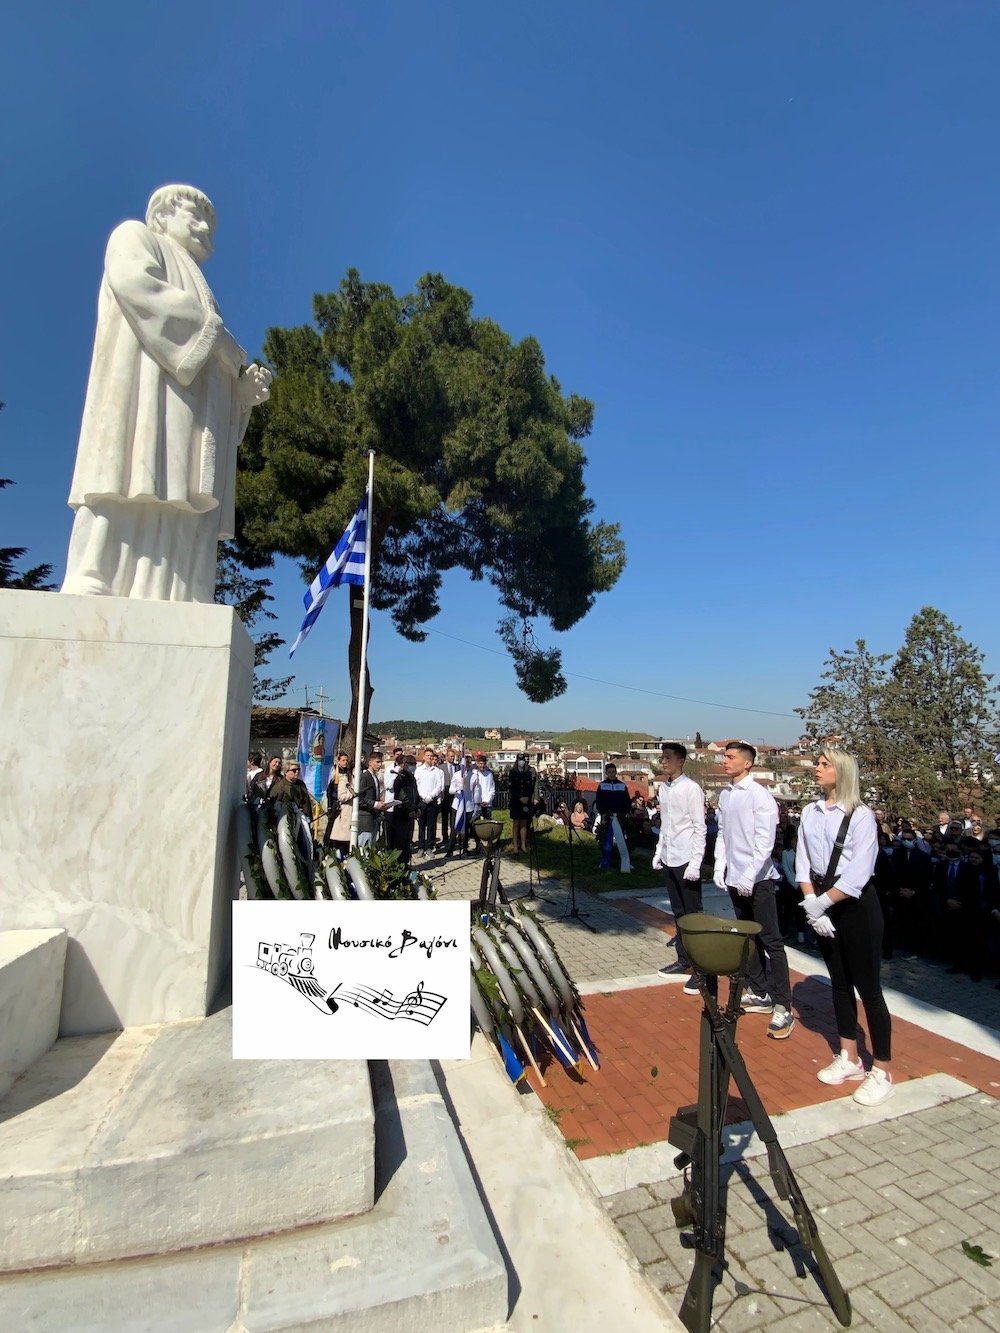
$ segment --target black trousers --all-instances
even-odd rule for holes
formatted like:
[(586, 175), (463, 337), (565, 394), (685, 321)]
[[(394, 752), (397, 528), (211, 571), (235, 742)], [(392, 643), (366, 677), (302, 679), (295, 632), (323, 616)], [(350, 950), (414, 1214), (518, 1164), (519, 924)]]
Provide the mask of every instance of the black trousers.
[[(686, 914), (703, 911), (703, 895), (700, 881), (687, 881), (683, 878), (687, 863), (677, 866), (666, 866), (665, 871), (665, 883), (672, 910), (676, 923)], [(675, 941), (678, 962), (685, 968), (690, 968), (690, 963), (683, 945), (681, 933), (678, 928)]]
[(388, 847), (400, 851), (403, 864), (408, 869), (410, 865), (413, 819), (409, 816), (399, 816), (394, 811), (388, 824)]
[(769, 995), (774, 1003), (790, 1010), (791, 994), (789, 973), (783, 938), (778, 921), (776, 890), (778, 881), (765, 880), (754, 885), (752, 895), (742, 897), (732, 886), (727, 886), (737, 919), (757, 921), (762, 929), (755, 939), (755, 949), (751, 954), (747, 974), (747, 986), (758, 994)]
[(850, 898), (833, 904), (827, 914), (836, 931), (833, 939), (817, 937), (817, 942), (832, 982), (834, 1007), (839, 1037), (852, 1041), (857, 1038), (858, 1014), (855, 990), (860, 997), (867, 1017), (872, 1053), (876, 1061), (891, 1060), (891, 1019), (881, 990), (880, 975), (883, 929), (882, 910), (875, 889), (869, 886), (858, 899)]
[(449, 792), (445, 792), (442, 797), (440, 805), (441, 817), (440, 842), (444, 844), (451, 842), (454, 831), (454, 796)]
[(435, 844), (437, 819), (439, 805), (437, 801), (421, 803), (419, 814), (418, 835), (419, 846), (421, 850), (432, 850)]

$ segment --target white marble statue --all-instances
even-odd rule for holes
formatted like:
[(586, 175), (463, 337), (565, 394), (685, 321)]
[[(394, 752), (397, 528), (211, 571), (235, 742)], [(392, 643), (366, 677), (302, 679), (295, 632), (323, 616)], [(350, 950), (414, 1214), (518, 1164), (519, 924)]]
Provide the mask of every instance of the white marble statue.
[(219, 541), (233, 534), (236, 449), (244, 434), (252, 407), (268, 398), (271, 374), (259, 365), (246, 366), (245, 353), (225, 327), (200, 267), (212, 252), (216, 220), (214, 207), (203, 193), (189, 185), (165, 185), (150, 197), (144, 222), (124, 221), (110, 235), (99, 297), (95, 343), (69, 504), (76, 510), (62, 592), (170, 601), (212, 602)]

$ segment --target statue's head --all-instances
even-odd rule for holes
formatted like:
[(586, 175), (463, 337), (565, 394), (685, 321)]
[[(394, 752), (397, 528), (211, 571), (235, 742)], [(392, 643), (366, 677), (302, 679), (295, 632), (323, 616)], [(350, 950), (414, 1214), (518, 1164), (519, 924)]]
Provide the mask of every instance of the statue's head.
[(168, 235), (190, 252), (200, 263), (212, 253), (216, 223), (216, 214), (213, 204), (204, 193), (192, 186), (184, 184), (168, 184), (157, 189), (149, 199), (146, 211), (146, 225), (154, 232)]

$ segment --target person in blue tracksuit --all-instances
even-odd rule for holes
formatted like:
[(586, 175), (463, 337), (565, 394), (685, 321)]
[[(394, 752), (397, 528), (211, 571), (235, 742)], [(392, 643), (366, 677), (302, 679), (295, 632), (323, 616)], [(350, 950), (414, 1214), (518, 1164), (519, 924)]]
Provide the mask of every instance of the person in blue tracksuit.
[(595, 809), (600, 818), (601, 870), (611, 869), (611, 856), (613, 846), (617, 845), (621, 861), (621, 871), (628, 874), (632, 868), (620, 821), (630, 809), (631, 801), (626, 785), (618, 779), (616, 765), (608, 762), (605, 766), (605, 778), (597, 787), (595, 798)]

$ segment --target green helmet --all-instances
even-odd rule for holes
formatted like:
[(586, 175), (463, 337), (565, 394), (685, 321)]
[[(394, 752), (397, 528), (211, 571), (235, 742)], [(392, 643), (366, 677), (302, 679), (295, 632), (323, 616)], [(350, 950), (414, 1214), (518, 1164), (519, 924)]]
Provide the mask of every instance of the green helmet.
[(678, 927), (685, 950), (694, 968), (707, 974), (716, 976), (742, 974), (747, 966), (754, 938), (761, 930), (760, 924), (754, 921), (739, 921), (720, 917), (706, 913), (691, 913), (678, 919)]

